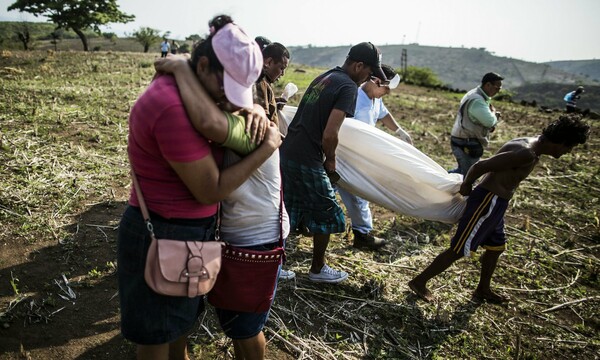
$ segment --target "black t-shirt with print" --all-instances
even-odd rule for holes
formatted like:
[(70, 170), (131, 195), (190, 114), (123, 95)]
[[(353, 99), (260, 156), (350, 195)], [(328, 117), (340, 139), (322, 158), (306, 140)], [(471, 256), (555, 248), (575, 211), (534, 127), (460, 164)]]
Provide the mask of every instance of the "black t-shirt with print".
[(306, 166), (317, 167), (322, 166), (324, 159), (324, 153), (322, 147), (322, 136), (332, 109), (337, 109), (345, 112), (347, 117), (353, 117), (356, 104), (357, 90), (357, 85), (341, 67), (336, 67), (320, 75), (310, 84), (301, 101), (297, 111), (289, 127), (288, 132), (280, 150), (282, 158), (290, 160)]

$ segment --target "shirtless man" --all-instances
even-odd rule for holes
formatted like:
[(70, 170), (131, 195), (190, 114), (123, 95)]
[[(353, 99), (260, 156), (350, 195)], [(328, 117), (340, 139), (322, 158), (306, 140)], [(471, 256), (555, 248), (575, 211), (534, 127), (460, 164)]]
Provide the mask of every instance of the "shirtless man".
[[(506, 247), (504, 228), (504, 215), (509, 201), (522, 180), (530, 174), (538, 162), (541, 155), (549, 155), (556, 158), (571, 152), (576, 145), (585, 143), (589, 135), (589, 126), (582, 122), (579, 117), (569, 116), (561, 116), (558, 120), (548, 125), (538, 137), (522, 138), (513, 139), (503, 145), (495, 155), (487, 159), (478, 161), (469, 170), (460, 188), (460, 193), (464, 196), (469, 196), (465, 210), (459, 222), (457, 231), (452, 239), (450, 248), (438, 255), (426, 269), (408, 283), (409, 288), (425, 301), (430, 302), (435, 298), (426, 285), (429, 280), (443, 272), (462, 256), (467, 256), (481, 246), (486, 250), (481, 257), (481, 271), (479, 284), (473, 295), (477, 300), (501, 303), (508, 299), (490, 290), (490, 282), (500, 256)], [(484, 176), (480, 183), (472, 190), (474, 182), (482, 176)]]

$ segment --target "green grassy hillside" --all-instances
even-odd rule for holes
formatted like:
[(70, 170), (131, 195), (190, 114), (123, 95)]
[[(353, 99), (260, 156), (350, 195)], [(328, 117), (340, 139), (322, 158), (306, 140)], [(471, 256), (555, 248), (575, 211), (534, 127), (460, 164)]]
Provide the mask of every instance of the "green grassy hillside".
[[(80, 38), (72, 31), (65, 31), (56, 44), (52, 43), (52, 38), (50, 35), (55, 29), (55, 25), (51, 23), (29, 22), (0, 22), (0, 49), (11, 50), (23, 50), (23, 46), (16, 36), (17, 31), (23, 31), (23, 26), (28, 27), (32, 39), (31, 48), (35, 50), (81, 51), (83, 48)], [(143, 46), (134, 39), (128, 37), (108, 39), (92, 31), (86, 31), (85, 33), (88, 38), (90, 50), (137, 52), (143, 52)], [(154, 47), (150, 48), (149, 52), (154, 53), (160, 53), (159, 42)], [(182, 45), (187, 41), (175, 39)], [(187, 44), (191, 47), (192, 43), (190, 40)]]

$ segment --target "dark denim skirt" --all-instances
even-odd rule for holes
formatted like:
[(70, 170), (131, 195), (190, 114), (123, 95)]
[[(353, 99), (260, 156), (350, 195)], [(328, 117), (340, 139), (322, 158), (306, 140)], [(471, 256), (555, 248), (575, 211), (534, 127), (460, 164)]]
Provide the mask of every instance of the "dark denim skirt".
[[(124, 213), (119, 226), (117, 256), (117, 269), (121, 316), (121, 332), (125, 338), (137, 344), (146, 345), (156, 345), (171, 342), (189, 333), (192, 329), (198, 317), (204, 310), (204, 297), (189, 298), (159, 295), (147, 286), (144, 277), (146, 258), (151, 239), (139, 208), (129, 206)], [(151, 214), (151, 219), (156, 237), (163, 238), (185, 240), (202, 240), (207, 241), (214, 240), (215, 217), (200, 219), (165, 219)]]

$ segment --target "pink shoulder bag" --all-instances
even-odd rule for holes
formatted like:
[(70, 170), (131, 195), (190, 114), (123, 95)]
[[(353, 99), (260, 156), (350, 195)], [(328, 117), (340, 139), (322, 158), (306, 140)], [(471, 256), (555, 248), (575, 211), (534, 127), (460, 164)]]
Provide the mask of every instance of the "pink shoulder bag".
[(221, 267), (221, 254), (225, 243), (217, 241), (189, 241), (169, 239), (156, 239), (148, 211), (140, 187), (132, 167), (131, 175), (136, 192), (139, 204), (151, 238), (151, 243), (147, 255), (145, 270), (145, 281), (152, 290), (159, 294), (173, 296), (187, 296), (191, 298), (207, 294), (213, 287)]

